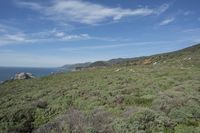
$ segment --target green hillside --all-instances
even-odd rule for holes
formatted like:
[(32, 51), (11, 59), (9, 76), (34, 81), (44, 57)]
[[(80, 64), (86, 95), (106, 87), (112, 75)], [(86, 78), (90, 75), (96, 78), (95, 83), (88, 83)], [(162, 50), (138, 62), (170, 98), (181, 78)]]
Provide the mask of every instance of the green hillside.
[(19, 133), (33, 132), (36, 133), (124, 133), (200, 133), (200, 44), (179, 51), (146, 57), (122, 60), (110, 66), (105, 67), (89, 68), (79, 71), (58, 74), (36, 79), (10, 81), (0, 85), (0, 132)]

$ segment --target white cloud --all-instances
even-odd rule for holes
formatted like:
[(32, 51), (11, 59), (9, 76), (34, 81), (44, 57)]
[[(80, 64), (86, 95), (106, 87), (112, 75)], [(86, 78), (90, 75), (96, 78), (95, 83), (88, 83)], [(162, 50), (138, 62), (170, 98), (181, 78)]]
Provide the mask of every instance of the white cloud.
[(102, 37), (91, 36), (88, 34), (68, 34), (64, 32), (56, 30), (55, 28), (54, 30), (52, 30), (44, 32), (34, 33), (32, 35), (28, 35), (31, 36), (33, 38), (37, 38), (39, 42), (40, 41), (49, 41), (47, 40), (54, 41), (70, 41), (85, 40), (93, 39), (98, 40), (102, 40), (111, 41), (111, 39)]
[(58, 32), (54, 35), (57, 37), (63, 37), (65, 35), (64, 32)]
[(9, 40), (16, 41), (20, 41), (18, 42), (22, 41), (25, 41), (26, 39), (24, 35), (22, 34), (17, 34), (15, 35), (5, 35), (5, 39), (6, 38)]
[(173, 22), (174, 20), (175, 22), (175, 18), (169, 18), (167, 19), (166, 19), (159, 23), (161, 24), (158, 25), (162, 26), (167, 25)]
[(106, 37), (92, 36), (88, 34), (67, 34), (64, 32), (56, 30), (51, 30), (47, 31), (33, 33), (29, 33), (25, 34), (22, 32), (17, 32), (10, 34), (12, 33), (5, 33), (1, 35), (0, 36), (0, 46), (16, 44), (22, 44), (44, 42), (57, 42), (72, 41), (89, 40), (93, 40), (110, 41), (126, 41), (126, 39), (115, 39)]
[(75, 48), (68, 48), (70, 47), (64, 48), (59, 49), (57, 50), (64, 51), (75, 51), (88, 50), (92, 50), (105, 49), (125, 47), (134, 46), (150, 45), (163, 44), (168, 44), (174, 42), (172, 41), (150, 41), (148, 42), (137, 42), (125, 43), (113, 44), (109, 45), (111, 44), (105, 45), (101, 45), (87, 46)]
[[(58, 29), (54, 28), (53, 30), (49, 30), (37, 32), (31, 33), (27, 33), (19, 29), (17, 29), (11, 26), (3, 24), (0, 24), (0, 46), (15, 44), (24, 44), (38, 42), (44, 42), (61, 41), (70, 41), (91, 39), (91, 37), (87, 34), (70, 34), (66, 35), (65, 31), (56, 30)], [(93, 37), (96, 39), (101, 39), (97, 37), (98, 38)]]
[(86, 40), (92, 38), (87, 34), (81, 34), (79, 35), (67, 35), (62, 37), (61, 39), (65, 41), (78, 40)]
[(32, 35), (30, 34), (26, 34), (21, 30), (12, 26), (7, 25), (3, 24), (0, 24), (0, 46), (12, 44), (16, 44), (29, 43), (34, 42), (38, 39), (32, 37)]
[(25, 34), (21, 33), (17, 33), (15, 34), (7, 34), (0, 36), (0, 46), (10, 44), (27, 43), (30, 43), (36, 41), (35, 39), (28, 38)]
[(46, 5), (38, 4), (40, 3), (18, 1), (17, 4), (21, 6), (35, 10), (40, 12), (49, 18), (55, 20), (63, 21), (64, 22), (68, 22), (68, 21), (86, 24), (97, 24), (101, 22), (103, 22), (107, 20), (113, 21), (122, 19), (123, 17), (134, 16), (140, 16), (155, 15), (159, 15), (164, 12), (169, 8), (169, 4), (164, 4), (157, 8), (142, 7), (135, 9), (126, 9), (118, 7), (109, 7), (98, 4), (96, 4), (89, 2), (78, 0), (66, 0), (68, 1), (62, 0), (55, 0), (50, 4)]
[(59, 41), (70, 41), (85, 40), (97, 40), (101, 41), (114, 42), (126, 42), (131, 40), (132, 39), (122, 38), (124, 39), (120, 38), (113, 38), (98, 36), (92, 36), (88, 34), (67, 34), (69, 35), (65, 35), (59, 38), (58, 37)]

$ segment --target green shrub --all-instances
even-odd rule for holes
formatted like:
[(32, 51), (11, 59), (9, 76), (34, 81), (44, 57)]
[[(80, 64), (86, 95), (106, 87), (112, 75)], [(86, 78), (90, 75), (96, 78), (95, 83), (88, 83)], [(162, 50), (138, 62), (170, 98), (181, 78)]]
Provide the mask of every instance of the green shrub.
[(112, 122), (113, 120), (110, 113), (107, 112), (102, 109), (97, 109), (93, 110), (93, 111), (89, 118), (89, 124), (92, 128), (90, 130), (91, 132), (100, 133), (112, 133), (114, 132), (112, 126)]
[(7, 122), (8, 120), (8, 132), (19, 132), (23, 133), (30, 132), (34, 129), (34, 125), (33, 123), (35, 118), (34, 117), (35, 113), (35, 109), (27, 107), (27, 108), (16, 110), (18, 111), (11, 113), (13, 114), (7, 114), (10, 115), (6, 118), (8, 118)]
[(175, 129), (175, 133), (199, 133), (200, 132), (200, 128), (198, 128), (200, 127), (196, 128), (192, 126), (188, 126), (183, 124), (180, 124), (176, 126)]
[(125, 100), (125, 104), (130, 105), (146, 106), (152, 105), (151, 104), (154, 98), (154, 96), (150, 95), (146, 95), (138, 97), (137, 97), (133, 95), (128, 95), (126, 96), (124, 102)]
[(168, 132), (173, 131), (174, 125), (176, 125), (167, 118), (160, 116), (156, 113), (150, 110), (144, 110), (135, 114), (131, 117), (127, 119), (119, 119), (116, 121), (115, 122), (113, 126), (115, 131), (118, 133), (122, 133), (121, 132), (125, 133), (134, 132), (132, 133), (145, 132), (149, 133), (152, 132)]
[(180, 107), (174, 108), (170, 111), (169, 116), (170, 118), (180, 123), (180, 122), (183, 123), (191, 123), (192, 120), (198, 120), (200, 117), (200, 105), (198, 101), (191, 99), (189, 100), (187, 100), (184, 105)]

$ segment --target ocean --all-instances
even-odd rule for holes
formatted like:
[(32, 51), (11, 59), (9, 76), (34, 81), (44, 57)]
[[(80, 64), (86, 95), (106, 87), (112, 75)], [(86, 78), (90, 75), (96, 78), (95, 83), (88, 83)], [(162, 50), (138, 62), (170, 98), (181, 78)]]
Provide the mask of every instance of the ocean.
[(0, 67), (0, 81), (4, 81), (10, 79), (12, 78), (10, 77), (14, 77), (16, 73), (25, 72), (32, 73), (34, 76), (39, 77), (46, 76), (52, 73), (53, 71), (54, 73), (59, 71), (61, 69), (57, 68), (34, 68), (18, 67)]

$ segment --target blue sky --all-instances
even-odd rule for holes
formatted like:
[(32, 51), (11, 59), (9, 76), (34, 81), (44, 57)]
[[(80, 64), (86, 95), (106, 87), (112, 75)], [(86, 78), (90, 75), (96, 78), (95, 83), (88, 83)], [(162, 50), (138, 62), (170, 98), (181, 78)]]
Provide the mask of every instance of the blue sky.
[(200, 0), (155, 0), (153, 1), (147, 0), (69, 0), (0, 0), (0, 66), (16, 66), (39, 67), (54, 67), (68, 64), (100, 60), (105, 60), (122, 57), (122, 58), (144, 56), (181, 49), (200, 42)]

